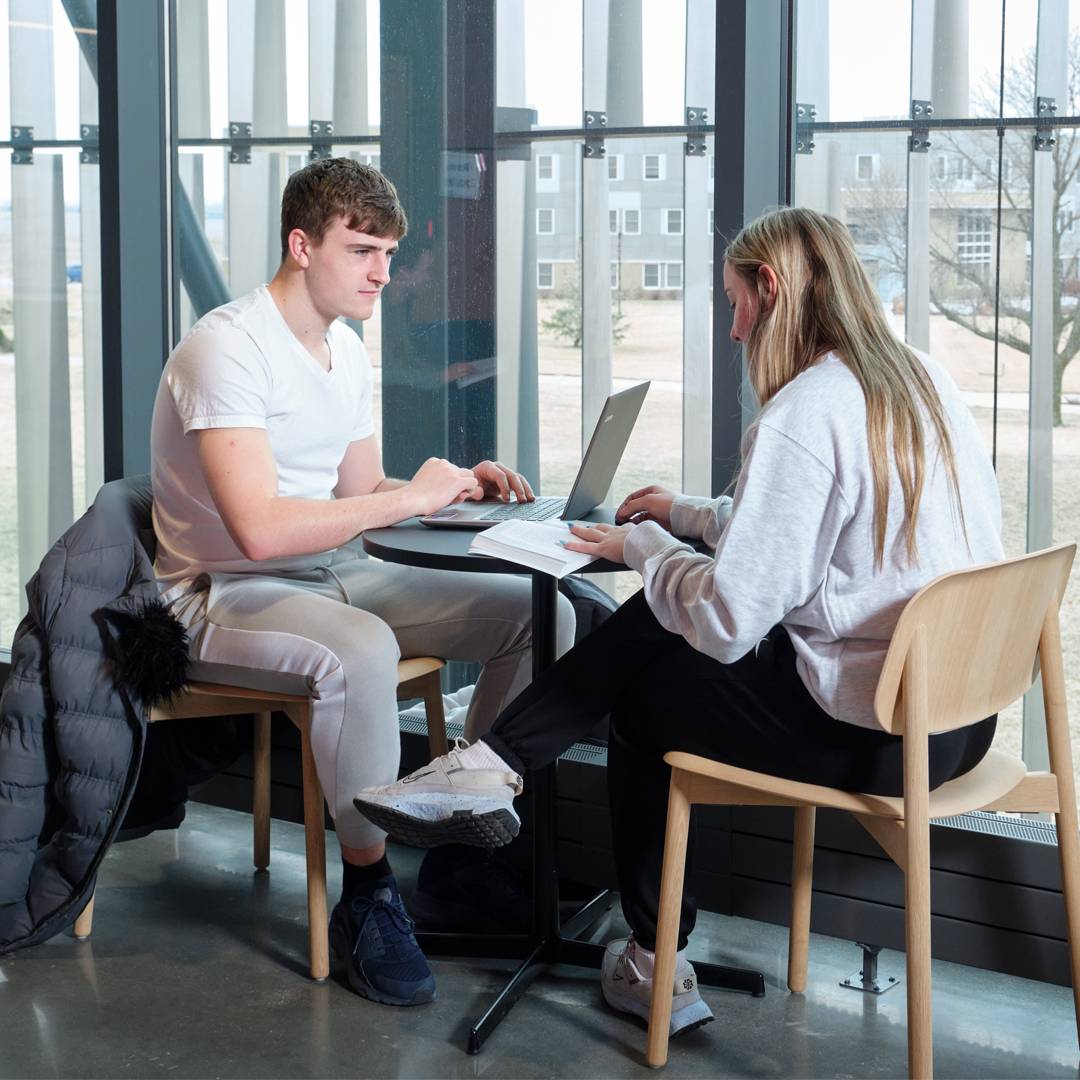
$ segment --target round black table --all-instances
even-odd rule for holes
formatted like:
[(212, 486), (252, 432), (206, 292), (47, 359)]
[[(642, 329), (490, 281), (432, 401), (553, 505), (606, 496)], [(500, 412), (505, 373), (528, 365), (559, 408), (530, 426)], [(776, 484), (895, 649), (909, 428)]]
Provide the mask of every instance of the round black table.
[[(556, 852), (557, 832), (556, 769), (556, 762), (531, 773), (526, 786), (532, 797), (533, 845), (533, 916), (531, 935), (423, 933), (417, 936), (425, 952), (431, 955), (523, 957), (519, 966), (484, 1014), (471, 1026), (467, 1052), (475, 1054), (543, 966), (559, 963), (599, 969), (605, 949), (602, 945), (578, 940), (614, 903), (608, 889), (593, 897), (565, 922), (561, 922)], [(476, 530), (424, 527), (414, 518), (396, 525), (363, 533), (362, 541), (365, 552), (384, 561), (421, 567), (486, 574), (495, 573), (529, 574), (532, 583), (533, 679), (555, 662), (558, 582), (553, 576), (517, 564), (467, 551)], [(764, 995), (764, 979), (760, 972), (695, 962), (699, 983)], [(593, 573), (623, 570), (626, 566), (598, 560), (581, 571)], [(600, 507), (582, 520), (612, 522), (613, 511)]]

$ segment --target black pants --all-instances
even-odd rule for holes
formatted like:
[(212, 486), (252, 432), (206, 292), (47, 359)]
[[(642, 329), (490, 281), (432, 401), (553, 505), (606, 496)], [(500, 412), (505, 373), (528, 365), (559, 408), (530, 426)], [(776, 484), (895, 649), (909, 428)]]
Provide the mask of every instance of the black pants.
[[(647, 605), (642, 590), (554, 665), (505, 709), (483, 740), (521, 773), (548, 764), (610, 713), (608, 780), (615, 858), (624, 914), (640, 944), (654, 949), (670, 771), (662, 756), (672, 750), (691, 752), (741, 767), (804, 782), (882, 795), (900, 795), (903, 787), (902, 738), (835, 720), (818, 707), (796, 672), (794, 647), (780, 626), (741, 660), (726, 666), (693, 649), (684, 638), (662, 628)], [(989, 749), (997, 723), (994, 716), (969, 727), (931, 737), (929, 753), (930, 784), (933, 788), (972, 769)], [(697, 912), (688, 889), (683, 901), (678, 947), (684, 948)]]

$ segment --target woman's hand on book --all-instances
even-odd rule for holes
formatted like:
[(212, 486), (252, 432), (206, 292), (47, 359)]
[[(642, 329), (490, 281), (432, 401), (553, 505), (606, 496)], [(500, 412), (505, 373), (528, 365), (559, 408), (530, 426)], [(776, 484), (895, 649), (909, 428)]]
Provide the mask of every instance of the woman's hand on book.
[(571, 526), (572, 539), (565, 542), (564, 546), (569, 550), (583, 553), (618, 563), (624, 563), (623, 552), (626, 537), (633, 528), (634, 524), (614, 525), (603, 523), (590, 524), (576, 523)]

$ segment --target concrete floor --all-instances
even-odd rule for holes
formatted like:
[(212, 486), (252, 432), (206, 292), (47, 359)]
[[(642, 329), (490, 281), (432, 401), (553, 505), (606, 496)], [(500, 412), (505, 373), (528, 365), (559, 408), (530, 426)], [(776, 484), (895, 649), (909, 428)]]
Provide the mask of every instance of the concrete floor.
[[(272, 873), (254, 876), (250, 863), (250, 817), (193, 804), (182, 830), (114, 847), (101, 873), (93, 938), (80, 944), (66, 934), (32, 950), (0, 958), (0, 1077), (310, 1077), (337, 1076), (438, 1077), (573, 1077), (644, 1076), (644, 1028), (601, 1005), (596, 973), (562, 967), (539, 977), (476, 1058), (463, 1051), (468, 1022), (482, 1011), (513, 965), (486, 961), (433, 961), (440, 996), (431, 1006), (394, 1010), (358, 999), (334, 979), (320, 986), (307, 980), (303, 840), (301, 827), (274, 822)], [(895, 1077), (906, 1072), (905, 998), (902, 987), (877, 998), (839, 988), (838, 981), (860, 965), (853, 944), (819, 936), (812, 938), (808, 992), (793, 996), (785, 990), (786, 934), (781, 927), (706, 915), (691, 944), (692, 956), (764, 969), (768, 989), (764, 999), (705, 989), (718, 1021), (673, 1042), (666, 1076)], [(1078, 1049), (1069, 990), (937, 961), (934, 966), (935, 1067), (938, 1077), (1077, 1077)], [(416, 866), (415, 853), (401, 850), (393, 855), (405, 884)], [(882, 970), (902, 974), (903, 955), (882, 953)], [(623, 931), (614, 917), (598, 930), (606, 939)], [(331, 858), (331, 883), (335, 893), (340, 871)]]

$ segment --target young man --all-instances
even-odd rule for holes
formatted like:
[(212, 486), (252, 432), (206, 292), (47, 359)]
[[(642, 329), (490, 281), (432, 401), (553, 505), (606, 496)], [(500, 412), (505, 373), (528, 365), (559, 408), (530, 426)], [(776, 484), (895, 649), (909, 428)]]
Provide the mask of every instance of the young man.
[[(151, 438), (157, 573), (164, 597), (187, 628), (194, 662), (222, 679), (222, 666), (267, 672), (268, 686), (279, 673), (305, 680), (313, 692), (312, 745), (317, 769), (336, 827), (344, 864), (343, 894), (331, 917), (331, 945), (355, 992), (377, 1001), (406, 1005), (433, 1000), (434, 980), (414, 937), (385, 853), (385, 834), (357, 813), (351, 800), (360, 789), (396, 778), (400, 749), (395, 694), (398, 657), (425, 654), (484, 663), (467, 719), (468, 738), (480, 734), (530, 680), (530, 592), (524, 579), (447, 573), (368, 561), (352, 542), (364, 529), (385, 526), (468, 497), (533, 498), (525, 478), (491, 460), (468, 469), (431, 457), (408, 482), (386, 478), (372, 424), (372, 372), (363, 343), (339, 318), (368, 319), (389, 279), (390, 263), (407, 226), (394, 186), (376, 170), (344, 158), (314, 162), (291, 177), (282, 196), (282, 262), (271, 283), (204, 316), (173, 352), (163, 372), (154, 412)], [(560, 597), (559, 649), (567, 649), (573, 638), (573, 609)]]

